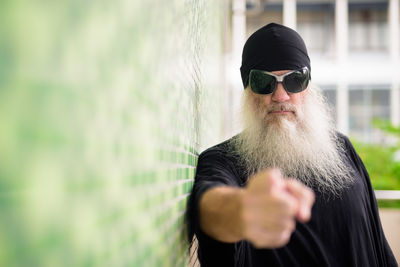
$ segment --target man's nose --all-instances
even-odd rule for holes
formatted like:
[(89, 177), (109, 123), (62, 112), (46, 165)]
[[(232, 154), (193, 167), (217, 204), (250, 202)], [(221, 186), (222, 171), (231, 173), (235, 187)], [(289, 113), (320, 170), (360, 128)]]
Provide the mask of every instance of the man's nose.
[(290, 98), (289, 94), (288, 94), (284, 88), (282, 83), (280, 82), (279, 82), (275, 90), (272, 94), (272, 101), (277, 102), (284, 102), (289, 100)]

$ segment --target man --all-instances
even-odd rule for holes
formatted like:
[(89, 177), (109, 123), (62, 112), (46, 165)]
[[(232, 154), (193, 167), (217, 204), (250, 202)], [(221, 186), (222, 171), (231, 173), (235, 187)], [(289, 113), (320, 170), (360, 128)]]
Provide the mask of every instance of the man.
[(292, 29), (276, 24), (268, 24), (254, 33), (247, 41), (243, 51), (241, 73), (244, 86), (243, 117), (244, 131), (231, 139), (205, 151), (199, 157), (194, 186), (189, 204), (189, 239), (195, 234), (198, 240), (198, 256), (201, 266), (398, 266), (385, 238), (380, 221), (376, 202), (366, 169), (347, 137), (335, 131), (326, 104), (318, 91), (310, 85), (311, 66), (305, 45), (301, 37)]

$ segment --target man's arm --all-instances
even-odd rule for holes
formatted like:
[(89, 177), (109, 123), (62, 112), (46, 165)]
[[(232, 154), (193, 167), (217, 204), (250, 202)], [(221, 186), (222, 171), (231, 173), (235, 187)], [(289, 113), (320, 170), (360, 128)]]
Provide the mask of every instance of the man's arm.
[(251, 242), (254, 246), (262, 248), (274, 248), (283, 246), (289, 241), (291, 234), (295, 228), (296, 219), (302, 222), (309, 221), (311, 214), (311, 210), (314, 200), (314, 195), (312, 191), (299, 182), (294, 180), (284, 179), (280, 171), (275, 169), (270, 169), (258, 173), (250, 178), (246, 188), (240, 188), (224, 186), (215, 187), (205, 192), (199, 202), (199, 219), (201, 229), (207, 234), (215, 239), (224, 242), (236, 242), (245, 239)]
[(227, 186), (218, 186), (220, 187), (215, 187), (205, 192), (201, 198), (199, 204), (200, 227), (205, 233), (217, 240), (224, 242), (235, 242), (244, 239), (241, 215), (242, 205), (242, 194), (244, 193), (244, 189)]

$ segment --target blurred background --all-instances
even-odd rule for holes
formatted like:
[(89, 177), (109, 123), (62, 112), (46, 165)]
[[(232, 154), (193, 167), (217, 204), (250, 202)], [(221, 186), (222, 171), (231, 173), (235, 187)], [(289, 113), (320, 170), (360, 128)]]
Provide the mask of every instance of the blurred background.
[(226, 139), (240, 131), (238, 116), (242, 86), (239, 69), (243, 43), (252, 32), (270, 22), (282, 23), (297, 30), (304, 38), (311, 58), (313, 82), (322, 89), (327, 98), (339, 130), (350, 136), (367, 167), (378, 198), (386, 236), (400, 261), (400, 134), (400, 31), (399, 0), (187, 0), (159, 1), (99, 0), (87, 1), (3, 0), (0, 6), (0, 266), (187, 266), (189, 261), (184, 219), (187, 198), (192, 186), (198, 154), (206, 148)]

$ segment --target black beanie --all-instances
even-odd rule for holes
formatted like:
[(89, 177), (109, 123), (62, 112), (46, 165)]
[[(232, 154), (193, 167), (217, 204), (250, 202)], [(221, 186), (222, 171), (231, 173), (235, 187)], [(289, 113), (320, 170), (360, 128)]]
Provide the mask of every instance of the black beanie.
[(247, 88), (249, 74), (251, 69), (256, 69), (268, 71), (287, 70), (293, 70), (302, 68), (306, 66), (311, 72), (310, 61), (305, 44), (300, 35), (295, 31), (285, 26), (274, 23), (270, 23), (256, 31), (249, 37), (244, 46), (242, 57), (241, 75), (244, 87)]

